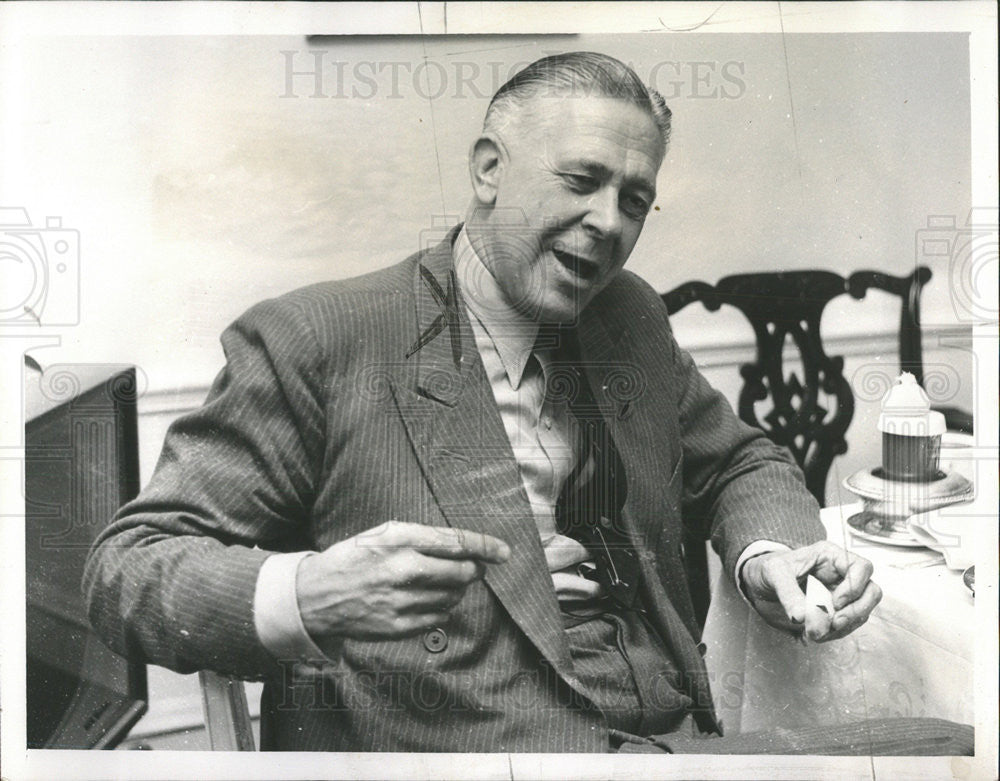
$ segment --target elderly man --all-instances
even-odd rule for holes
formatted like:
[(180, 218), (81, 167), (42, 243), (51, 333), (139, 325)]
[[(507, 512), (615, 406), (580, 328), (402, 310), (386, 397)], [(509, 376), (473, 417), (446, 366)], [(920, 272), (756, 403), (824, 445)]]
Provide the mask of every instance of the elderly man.
[[(92, 621), (116, 649), (180, 671), (208, 668), (266, 682), (262, 708), (262, 747), (295, 750), (581, 751), (634, 750), (913, 753), (939, 736), (938, 754), (972, 750), (968, 730), (935, 722), (866, 724), (813, 733), (718, 738), (686, 579), (681, 541), (685, 527), (709, 537), (750, 603), (779, 631), (802, 632), (814, 640), (838, 639), (863, 623), (881, 598), (867, 562), (824, 541), (816, 506), (788, 454), (739, 421), (675, 343), (659, 296), (624, 267), (653, 202), (670, 129), (670, 111), (623, 63), (599, 54), (573, 53), (536, 61), (496, 92), (469, 158), (474, 198), (466, 221), (434, 248), (364, 277), (309, 287), (252, 308), (222, 336), (228, 362), (203, 408), (173, 424), (151, 484), (119, 513), (94, 546), (85, 579)], [(800, 586), (810, 572), (832, 589), (833, 614), (808, 606)]]

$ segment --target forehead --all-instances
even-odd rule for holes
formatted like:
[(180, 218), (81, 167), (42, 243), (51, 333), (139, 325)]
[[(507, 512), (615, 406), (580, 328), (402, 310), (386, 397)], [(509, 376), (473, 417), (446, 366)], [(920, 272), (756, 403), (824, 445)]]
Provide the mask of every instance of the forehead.
[(570, 156), (581, 156), (605, 163), (620, 163), (624, 160), (632, 160), (638, 165), (658, 169), (662, 157), (663, 143), (658, 127), (648, 112), (633, 104), (619, 99), (600, 96), (543, 96), (532, 101), (525, 117), (525, 128), (534, 143), (540, 143), (549, 155)]

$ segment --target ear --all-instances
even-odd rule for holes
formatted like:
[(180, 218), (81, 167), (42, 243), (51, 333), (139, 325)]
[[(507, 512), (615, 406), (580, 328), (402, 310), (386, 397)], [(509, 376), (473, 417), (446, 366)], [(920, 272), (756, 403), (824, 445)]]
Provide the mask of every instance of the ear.
[(472, 185), (477, 201), (482, 205), (491, 205), (495, 203), (499, 186), (499, 182), (506, 159), (506, 151), (499, 140), (489, 135), (483, 135), (475, 141), (469, 155), (469, 168)]

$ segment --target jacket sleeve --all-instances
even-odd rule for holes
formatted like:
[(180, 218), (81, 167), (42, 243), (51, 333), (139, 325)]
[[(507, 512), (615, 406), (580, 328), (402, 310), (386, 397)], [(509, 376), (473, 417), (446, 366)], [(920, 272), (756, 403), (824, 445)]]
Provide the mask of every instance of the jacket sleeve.
[(253, 603), (257, 572), (271, 551), (307, 546), (307, 523), (323, 448), (322, 357), (310, 326), (294, 303), (279, 299), (258, 304), (229, 328), (221, 338), (227, 361), (202, 408), (177, 420), (170, 428), (153, 478), (137, 498), (123, 507), (95, 541), (85, 568), (83, 589), (92, 625), (115, 651), (182, 672), (209, 669), (252, 680), (277, 673), (276, 662), (261, 645), (254, 628)]
[(698, 526), (722, 559), (727, 573), (734, 574), (739, 556), (749, 544), (761, 540), (781, 543), (793, 548), (801, 547), (826, 537), (819, 519), (819, 506), (805, 485), (803, 474), (787, 449), (772, 443), (762, 431), (746, 424), (737, 417), (727, 399), (707, 383), (689, 354), (680, 348), (669, 333), (669, 350), (673, 363), (672, 374), (677, 379), (679, 420), (683, 448), (684, 490), (683, 513), (686, 524)]

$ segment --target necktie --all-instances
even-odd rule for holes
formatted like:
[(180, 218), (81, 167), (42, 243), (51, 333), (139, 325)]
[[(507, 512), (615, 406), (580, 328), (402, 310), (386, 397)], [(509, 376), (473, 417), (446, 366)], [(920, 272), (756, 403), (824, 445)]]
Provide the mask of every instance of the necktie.
[[(558, 335), (545, 391), (552, 400), (564, 400), (578, 425), (581, 436), (580, 457), (573, 471), (564, 483), (556, 505), (556, 527), (558, 532), (581, 542), (593, 557), (596, 568), (596, 577), (609, 597), (620, 607), (627, 610), (635, 606), (640, 578), (636, 552), (622, 524), (622, 511), (627, 495), (627, 480), (621, 459), (580, 363), (575, 337), (570, 331), (560, 330)], [(540, 337), (540, 345), (552, 341), (552, 332), (544, 329)]]

